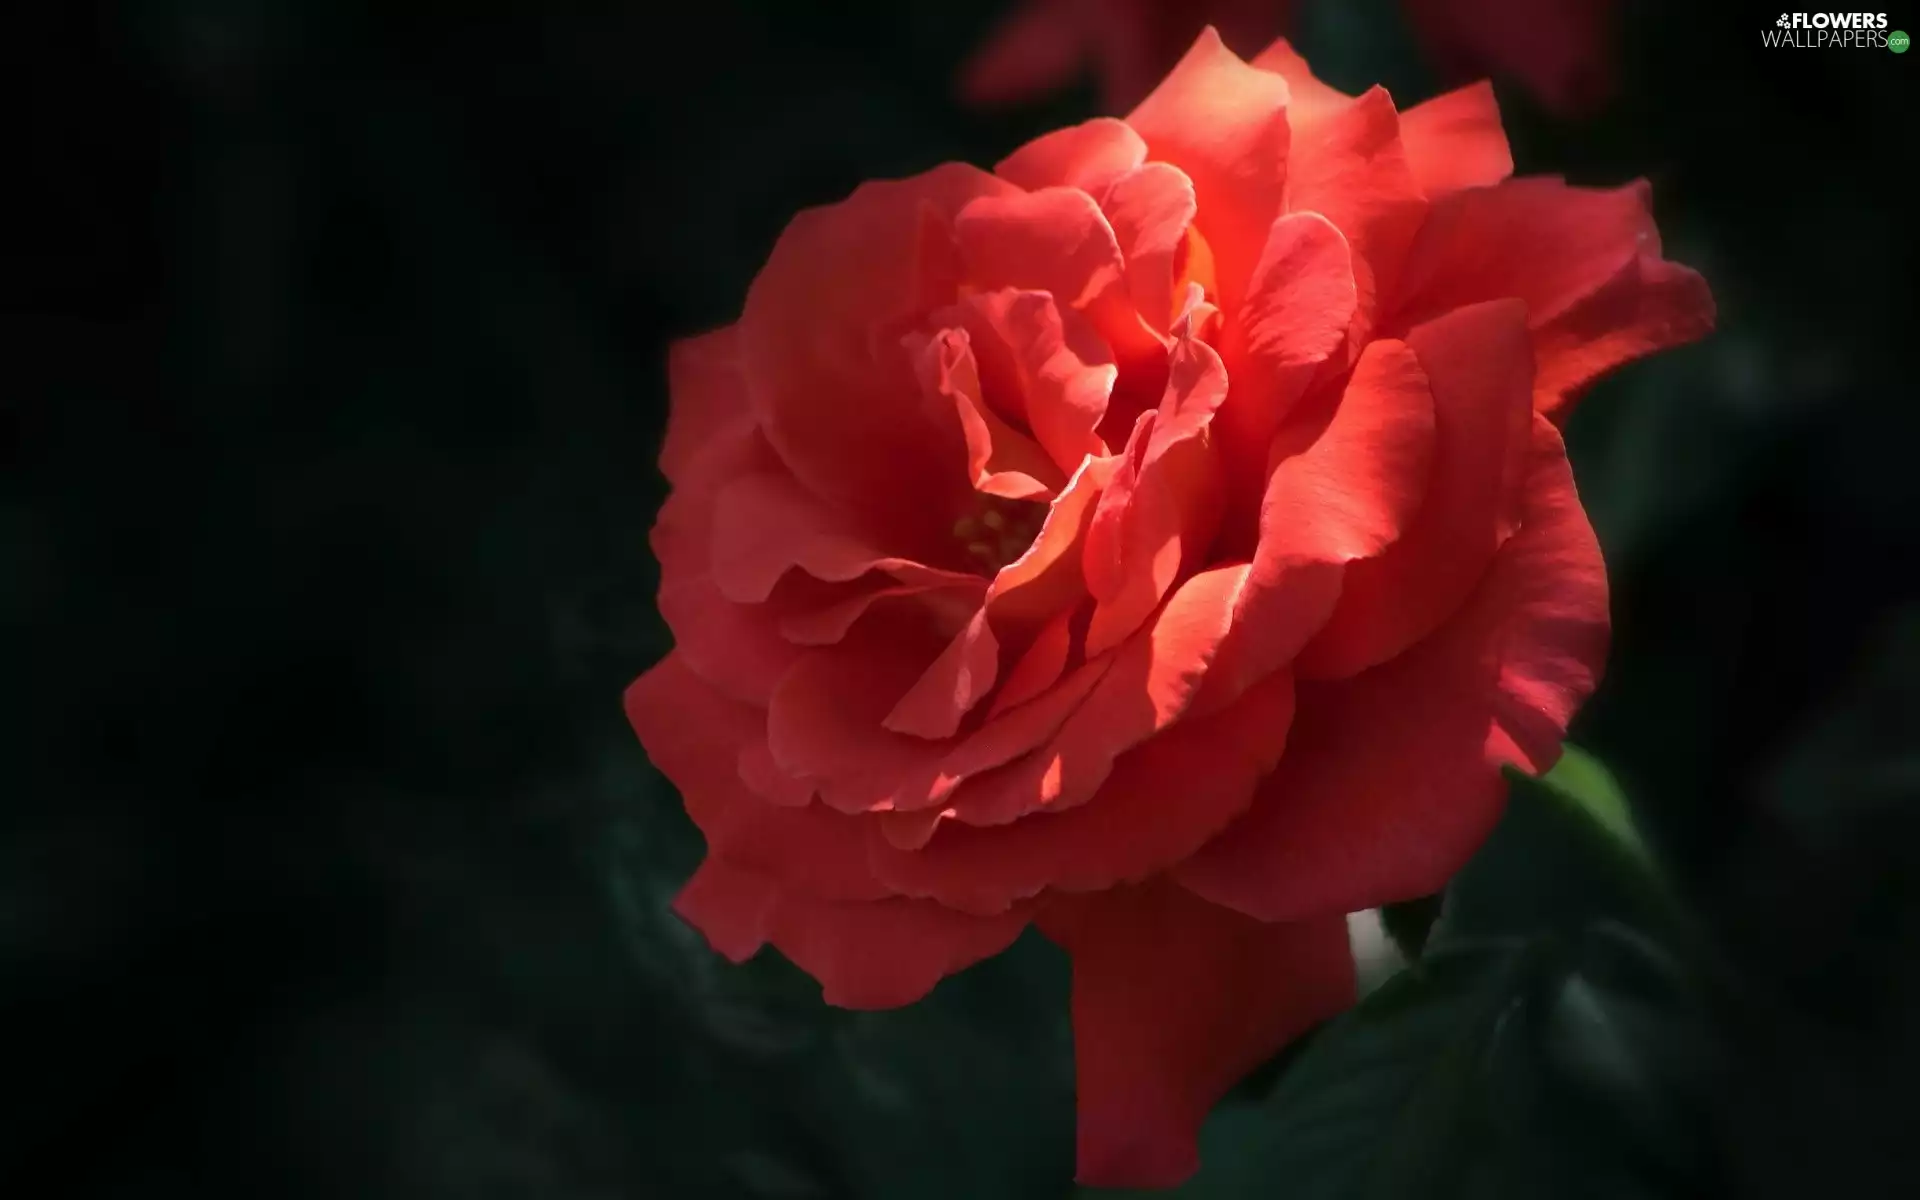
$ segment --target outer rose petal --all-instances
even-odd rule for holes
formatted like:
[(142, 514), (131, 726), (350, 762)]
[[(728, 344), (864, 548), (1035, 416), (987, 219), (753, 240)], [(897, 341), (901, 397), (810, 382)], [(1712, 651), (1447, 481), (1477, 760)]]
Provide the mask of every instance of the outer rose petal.
[(1519, 752), (1514, 764), (1539, 774), (1556, 763), (1568, 724), (1600, 683), (1610, 636), (1607, 577), (1599, 543), (1582, 509), (1559, 434), (1544, 418), (1536, 418), (1533, 431), (1535, 452), (1528, 487), (1527, 524), (1520, 537), (1533, 537), (1524, 558), (1514, 560), (1515, 610), (1506, 627), (1498, 701), (1501, 731)]
[(1604, 370), (1652, 350), (1697, 338), (1713, 327), (1713, 302), (1704, 281), (1687, 268), (1663, 261), (1644, 182), (1609, 191), (1572, 188), (1554, 179), (1522, 179), (1454, 194), (1435, 204), (1409, 255), (1386, 329), (1405, 329), (1454, 308), (1488, 299), (1514, 296), (1527, 302), (1537, 353), (1536, 409), (1563, 418), (1572, 395)]
[(1128, 124), (1146, 140), (1151, 158), (1178, 166), (1192, 181), (1198, 201), (1196, 224), (1212, 248), (1221, 310), (1234, 312), (1272, 224), (1284, 209), (1289, 137), (1287, 84), (1281, 77), (1249, 66), (1226, 48), (1212, 28), (1207, 29), (1165, 80), (1127, 118)]
[(1301, 687), (1291, 748), (1263, 786), (1251, 810), (1175, 874), (1201, 896), (1269, 921), (1356, 911), (1432, 893), (1445, 884), (1492, 830), (1505, 801), (1502, 759), (1539, 769), (1552, 763), (1569, 718), (1598, 682), (1606, 643), (1606, 583), (1598, 546), (1575, 496), (1560, 439), (1543, 417), (1534, 424), (1534, 450), (1522, 527), (1503, 548), (1469, 603), (1451, 623), (1404, 655), (1348, 681)]
[(1531, 450), (1533, 363), (1524, 305), (1508, 299), (1462, 309), (1415, 329), (1408, 338), (1431, 384), (1436, 414), (1436, 443), (1431, 479), (1422, 504), (1400, 539), (1375, 558), (1354, 563), (1347, 572), (1338, 609), (1295, 664), (1302, 678), (1337, 678), (1351, 675), (1398, 655), (1440, 626), (1470, 596), (1494, 555), (1515, 528)]
[(739, 359), (737, 326), (730, 326), (698, 337), (675, 341), (669, 348), (668, 366), (670, 405), (667, 427), (660, 453), (660, 468), (671, 482), (680, 483), (688, 463), (722, 431), (741, 418), (750, 416), (750, 403)]
[(663, 582), (656, 601), (660, 614), (674, 634), (676, 651), (696, 673), (734, 699), (764, 704), (782, 675), (802, 653), (802, 648), (782, 637), (774, 614), (762, 608), (735, 604), (726, 600), (714, 585), (711, 576), (703, 572)]
[(1714, 329), (1716, 306), (1705, 280), (1689, 268), (1643, 253), (1593, 294), (1536, 331), (1535, 345), (1543, 368), (1536, 384), (1536, 407), (1551, 419), (1563, 420), (1583, 389), (1612, 368), (1662, 349), (1697, 341)]
[(922, 260), (930, 219), (949, 219), (975, 198), (1015, 193), (1010, 184), (970, 167), (951, 163), (910, 179), (863, 184), (841, 203), (803, 211), (788, 225), (750, 289), (739, 326), (740, 350), (756, 417), (772, 445), (806, 490), (869, 514), (891, 514), (906, 524), (917, 522), (936, 535), (952, 520), (945, 505), (924, 503), (949, 480), (963, 499), (964, 483), (950, 467), (959, 455), (957, 427), (944, 430), (915, 405), (899, 403), (902, 385), (911, 388), (911, 371), (896, 344), (876, 358), (876, 331), (924, 309), (928, 303)]
[(902, 894), (928, 897), (963, 911), (997, 913), (1048, 888), (1077, 893), (1142, 880), (1183, 860), (1248, 807), (1258, 781), (1280, 760), (1292, 714), (1293, 680), (1283, 671), (1257, 684), (1236, 704), (1208, 719), (1183, 722), (1121, 756), (1093, 802), (1061, 813), (988, 829), (947, 821), (923, 848), (901, 849), (877, 835), (868, 839), (874, 875)]
[(680, 790), (688, 812), (708, 840), (709, 854), (755, 870), (797, 892), (821, 898), (848, 901), (873, 901), (893, 894), (874, 879), (866, 860), (863, 832), (854, 820), (817, 807), (776, 807), (755, 795), (742, 779), (739, 764), (743, 750), (764, 736), (765, 716), (758, 710), (726, 700), (694, 675), (675, 652), (630, 685), (624, 700), (627, 716), (655, 765)]
[(1185, 1181), (1198, 1166), (1196, 1135), (1209, 1109), (1239, 1079), (1315, 1023), (1349, 1006), (1355, 998), (1354, 967), (1343, 915), (1294, 924), (1264, 924), (1207, 903), (1164, 881), (1055, 902), (1038, 917), (1043, 931), (1066, 949), (1073, 961), (1073, 1016), (1079, 1120), (1077, 1182), (1096, 1187), (1169, 1187)]
[(1409, 166), (1425, 194), (1432, 199), (1465, 188), (1495, 185), (1511, 175), (1513, 163), (1493, 89), (1484, 81), (1443, 94), (1400, 113), (1400, 131)]
[(709, 857), (675, 900), (674, 911), (705, 935), (714, 948), (738, 963), (769, 943), (821, 983), (826, 1003), (853, 1010), (898, 1007), (923, 998), (942, 978), (1008, 947), (1024, 929), (1030, 914), (1023, 908), (987, 918), (962, 914), (927, 902), (895, 899), (864, 903), (841, 903), (810, 898), (780, 887), (764, 875)]

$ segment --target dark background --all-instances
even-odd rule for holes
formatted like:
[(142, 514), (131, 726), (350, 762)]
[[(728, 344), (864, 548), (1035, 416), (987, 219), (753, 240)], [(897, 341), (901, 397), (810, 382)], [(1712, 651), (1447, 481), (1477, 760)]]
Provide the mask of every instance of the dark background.
[[(0, 605), (8, 702), (0, 780), (0, 1193), (65, 1196), (664, 1197), (1065, 1197), (1072, 1163), (1064, 964), (1031, 941), (899, 1014), (843, 1014), (772, 955), (729, 969), (664, 910), (700, 843), (620, 718), (620, 689), (665, 650), (648, 553), (668, 340), (731, 320), (753, 271), (794, 209), (956, 156), (986, 165), (1038, 131), (1091, 114), (1092, 88), (998, 118), (955, 109), (947, 85), (998, 5), (701, 0), (696, 4), (130, 2), (35, 6), (0, 33), (7, 86), (5, 191), (26, 204), (0, 226)], [(1697, 1151), (1685, 1172), (1645, 1171), (1640, 1195), (1911, 1195), (1920, 1103), (1920, 604), (1910, 586), (1920, 529), (1912, 133), (1920, 55), (1758, 48), (1774, 10), (1650, 4), (1630, 7), (1618, 100), (1594, 121), (1558, 122), (1501, 87), (1519, 170), (1602, 184), (1651, 177), (1669, 252), (1713, 282), (1722, 328), (1710, 341), (1624, 370), (1590, 395), (1568, 435), (1617, 594), (1612, 675), (1573, 736), (1611, 764), (1734, 980), (1738, 1001), (1687, 1036), (1714, 1047), (1715, 1073), (1639, 1111)], [(1308, 5), (1295, 39), (1332, 83), (1386, 82), (1404, 106), (1438, 90), (1386, 2)], [(1257, 1106), (1224, 1115), (1194, 1195), (1290, 1195), (1293, 1180), (1231, 1178), (1233, 1148), (1268, 1136)]]

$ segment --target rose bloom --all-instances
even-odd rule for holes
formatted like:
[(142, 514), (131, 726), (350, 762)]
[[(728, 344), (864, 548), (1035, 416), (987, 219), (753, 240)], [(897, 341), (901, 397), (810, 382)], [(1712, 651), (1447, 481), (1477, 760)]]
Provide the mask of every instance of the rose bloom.
[(1318, 83), (1284, 42), (1243, 63), (1210, 30), (1136, 112), (1042, 136), (988, 172), (950, 164), (796, 216), (752, 285), (736, 325), (674, 346), (663, 469), (674, 487), (652, 533), (675, 650), (628, 690), (630, 721), (705, 835), (709, 852), (675, 909), (732, 960), (773, 944), (846, 1008), (901, 1006), (1035, 926), (1072, 959), (1081, 1180), (1096, 1185), (1172, 1185), (1195, 1169), (1197, 1127), (1237, 1078), (1355, 997), (1346, 914), (1439, 890), (1485, 838), (1504, 806), (1503, 763), (1543, 771), (1601, 671), (1608, 636), (1607, 581), (1554, 421), (1607, 368), (1707, 331), (1713, 304), (1699, 276), (1662, 259), (1644, 185), (1589, 191), (1552, 179), (1509, 180), (1510, 157), (1489, 89), (1470, 87), (1399, 113), (1382, 89), (1351, 98)]
[[(1071, 84), (1090, 60), (1097, 70), (1106, 109), (1116, 112), (1132, 105), (1156, 85), (1204, 25), (1213, 24), (1229, 47), (1247, 53), (1269, 43), (1290, 25), (1294, 0), (1024, 0), (962, 69), (961, 95), (975, 105), (990, 107), (1023, 102)], [(1514, 79), (1544, 106), (1570, 116), (1591, 109), (1612, 90), (1609, 49), (1616, 0), (1405, 0), (1405, 13), (1422, 45), (1442, 69), (1457, 76), (1489, 72)]]

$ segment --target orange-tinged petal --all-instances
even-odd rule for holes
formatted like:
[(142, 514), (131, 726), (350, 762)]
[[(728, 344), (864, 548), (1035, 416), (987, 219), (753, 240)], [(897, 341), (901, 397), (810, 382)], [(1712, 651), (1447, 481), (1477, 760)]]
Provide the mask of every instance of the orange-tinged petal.
[(1231, 313), (1238, 306), (1249, 274), (1273, 222), (1283, 210), (1288, 158), (1287, 83), (1277, 75), (1250, 66), (1233, 54), (1209, 27), (1157, 89), (1128, 116), (1127, 123), (1147, 142), (1150, 158), (1179, 167), (1192, 182), (1199, 205), (1195, 223), (1212, 248), (1221, 308)]
[(1505, 299), (1461, 309), (1411, 331), (1408, 339), (1430, 383), (1436, 414), (1434, 465), (1424, 499), (1402, 537), (1378, 556), (1354, 563), (1347, 572), (1338, 609), (1295, 664), (1302, 678), (1340, 678), (1392, 659), (1435, 630), (1464, 603), (1517, 523), (1532, 439), (1533, 356), (1523, 304)]
[(1426, 197), (1433, 198), (1468, 188), (1494, 185), (1511, 176), (1513, 163), (1493, 89), (1483, 81), (1437, 96), (1399, 114), (1401, 137), (1410, 169)]
[(1073, 963), (1073, 1018), (1078, 1106), (1077, 1181), (1096, 1187), (1170, 1187), (1185, 1181), (1198, 1166), (1196, 1135), (1209, 1110), (1237, 1081), (1316, 1023), (1351, 1005), (1356, 989), (1353, 961), (1343, 916), (1291, 924), (1264, 924), (1207, 903), (1169, 883), (1161, 882), (1053, 902), (1037, 919), (1044, 933), (1064, 947)]
[(1178, 168), (1166, 163), (1147, 163), (1116, 179), (1100, 197), (1100, 205), (1114, 231), (1124, 259), (1126, 284), (1134, 305), (1150, 329), (1159, 334), (1171, 329), (1184, 299), (1177, 287), (1180, 261), (1197, 208), (1193, 184)]
[(892, 899), (866, 903), (839, 903), (796, 894), (759, 873), (710, 857), (675, 899), (674, 911), (706, 936), (715, 949), (738, 963), (769, 943), (821, 983), (825, 1002), (848, 1009), (881, 1009), (902, 1006), (924, 997), (941, 979), (1008, 947), (1026, 926), (1030, 915), (1021, 908), (990, 917), (967, 915), (923, 901)]
[(1290, 118), (1295, 124), (1310, 123), (1351, 101), (1352, 97), (1324, 83), (1315, 76), (1306, 62), (1284, 37), (1276, 40), (1251, 60), (1252, 67), (1279, 75), (1288, 84)]
[(1082, 547), (1097, 503), (1113, 472), (1114, 460), (1090, 457), (1085, 459), (1047, 514), (1034, 542), (1020, 558), (1000, 569), (989, 588), (987, 602), (990, 616), (1002, 630), (1035, 629), (1076, 604), (1087, 595), (1081, 569)]

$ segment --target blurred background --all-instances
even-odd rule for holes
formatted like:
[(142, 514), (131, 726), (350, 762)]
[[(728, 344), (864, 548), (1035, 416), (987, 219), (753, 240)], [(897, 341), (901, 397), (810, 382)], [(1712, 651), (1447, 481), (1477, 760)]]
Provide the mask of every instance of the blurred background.
[[(953, 157), (987, 165), (1038, 132), (1094, 113), (1094, 83), (997, 115), (957, 106), (952, 79), (1003, 5), (775, 0), (367, 5), (330, 0), (35, 5), (2, 34), (12, 217), (1, 226), (0, 597), (7, 703), (0, 785), (0, 1193), (62, 1196), (1003, 1198), (1071, 1196), (1071, 1069), (1064, 962), (1037, 940), (946, 983), (927, 1004), (883, 1015), (825, 1010), (814, 985), (773, 955), (730, 969), (665, 910), (701, 843), (621, 718), (620, 690), (666, 649), (645, 535), (665, 487), (656, 470), (668, 340), (730, 321), (755, 269), (794, 210)], [(1760, 48), (1774, 9), (1624, 4), (1615, 99), (1591, 118), (1562, 121), (1498, 84), (1519, 170), (1601, 185), (1650, 177), (1669, 255), (1704, 272), (1721, 306), (1712, 340), (1623, 370), (1588, 397), (1568, 431), (1582, 491), (1613, 570), (1616, 635), (1609, 680), (1573, 735), (1613, 769), (1720, 974), (1709, 1003), (1635, 1027), (1602, 1013), (1568, 1035), (1602, 1083), (1562, 1124), (1601, 1133), (1591, 1162), (1532, 1136), (1439, 1139), (1450, 1182), (1327, 1189), (1258, 1166), (1286, 1125), (1257, 1079), (1215, 1119), (1192, 1195), (1911, 1196), (1920, 1159), (1920, 609), (1920, 404), (1909, 372), (1916, 331), (1913, 148), (1920, 55)], [(1441, 89), (1391, 0), (1300, 2), (1294, 38), (1324, 78), (1353, 90), (1383, 81), (1404, 107)], [(1374, 1154), (1391, 1158), (1433, 1134), (1400, 1117), (1380, 1123)], [(1512, 1105), (1557, 1113), (1552, 1090)]]

